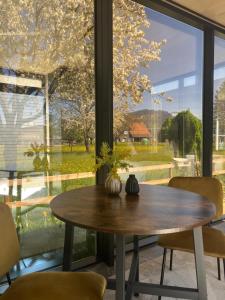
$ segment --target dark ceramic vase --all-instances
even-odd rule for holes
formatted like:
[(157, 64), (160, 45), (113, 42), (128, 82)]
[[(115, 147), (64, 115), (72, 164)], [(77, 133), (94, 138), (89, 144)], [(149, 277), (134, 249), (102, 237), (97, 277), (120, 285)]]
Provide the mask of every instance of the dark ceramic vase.
[(129, 177), (126, 182), (125, 190), (127, 194), (134, 194), (134, 195), (139, 193), (139, 185), (137, 180), (134, 174), (130, 174), (132, 175), (129, 175)]

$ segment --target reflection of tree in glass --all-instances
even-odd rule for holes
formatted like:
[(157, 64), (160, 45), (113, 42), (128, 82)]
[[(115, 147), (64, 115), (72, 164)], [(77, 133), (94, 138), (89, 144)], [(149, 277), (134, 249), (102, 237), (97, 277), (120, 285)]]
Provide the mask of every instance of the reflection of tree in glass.
[[(70, 152), (74, 151), (73, 150), (73, 145), (76, 143), (82, 143), (83, 139), (80, 131), (79, 128), (77, 128), (76, 124), (73, 123), (76, 123), (71, 120), (71, 122), (65, 122), (65, 124), (62, 124), (62, 139), (66, 141), (68, 144), (70, 148)], [(71, 123), (72, 121), (72, 125)]]
[[(21, 0), (17, 1), (9, 0), (2, 2), (2, 21), (0, 25), (0, 41), (1, 45), (0, 56), (0, 65), (5, 68), (17, 70), (17, 76), (25, 76), (36, 78), (37, 74), (48, 76), (48, 84), (43, 91), (48, 94), (50, 102), (54, 106), (54, 100), (69, 101), (73, 102), (72, 109), (63, 111), (60, 117), (71, 126), (80, 131), (87, 151), (94, 134), (94, 117), (95, 95), (94, 72), (94, 47), (93, 0), (62, 1), (56, 0), (48, 1)], [(129, 103), (140, 103), (143, 99), (143, 93), (151, 90), (151, 80), (140, 70), (149, 67), (150, 62), (160, 60), (161, 47), (164, 42), (149, 41), (145, 36), (146, 31), (151, 25), (143, 6), (128, 0), (116, 0), (113, 2), (114, 8), (114, 35), (113, 39), (114, 61), (114, 129), (115, 133), (124, 121), (125, 115), (129, 108)]]
[[(143, 93), (151, 90), (151, 84), (150, 80), (146, 75), (142, 74), (140, 70), (148, 67), (150, 62), (160, 60), (160, 55), (161, 47), (164, 42), (156, 42), (147, 40), (145, 36), (145, 31), (150, 27), (150, 23), (143, 6), (128, 0), (114, 0), (114, 15), (113, 24), (114, 34), (113, 38), (114, 94), (114, 138), (118, 137), (123, 129), (126, 121), (126, 115), (129, 110), (129, 103), (140, 103), (143, 99)], [(70, 111), (65, 110), (63, 116), (67, 127), (75, 128), (82, 133), (83, 139), (87, 153), (89, 150), (89, 143), (94, 137), (94, 110), (95, 102), (94, 69), (93, 32), (89, 32), (87, 35), (83, 45), (84, 49), (84, 54), (86, 58), (84, 66), (79, 68), (79, 70), (73, 68), (66, 71), (61, 77), (56, 91), (65, 99), (73, 101)]]
[[(165, 93), (166, 92), (162, 92), (156, 95), (152, 95), (151, 98), (152, 103), (153, 107), (153, 143), (155, 147), (155, 151), (157, 152), (158, 144), (158, 137), (160, 140), (161, 130), (159, 132), (158, 128), (160, 128), (160, 124), (162, 124), (162, 116), (163, 112), (162, 105), (163, 107), (163, 102), (166, 102), (171, 103), (173, 100), (173, 98)], [(159, 110), (155, 108), (158, 106)]]
[[(83, 71), (87, 64), (86, 58), (89, 56), (85, 54), (84, 43), (89, 47), (93, 47), (93, 43), (89, 43), (93, 38), (93, 0), (85, 0), (69, 1), (63, 2), (58, 0), (48, 1), (21, 0), (17, 1), (10, 0), (1, 2), (1, 6), (0, 41), (1, 45), (0, 54), (0, 66), (7, 70), (13, 70), (15, 76), (19, 77), (38, 78), (43, 81), (43, 75), (49, 76), (49, 85), (44, 87), (43, 92), (48, 93), (50, 100), (54, 100), (53, 97), (59, 84), (59, 80), (68, 69), (73, 70), (77, 73), (81, 67)], [(12, 104), (12, 110), (14, 119), (14, 123), (23, 124), (22, 118), (25, 105), (21, 104), (20, 111), (15, 111), (14, 104)], [(11, 116), (7, 117), (11, 103), (2, 108), (3, 118), (6, 122), (6, 128), (10, 128), (8, 120)], [(36, 120), (38, 116), (36, 115), (24, 122)], [(29, 95), (31, 92), (24, 88), (23, 94)], [(10, 86), (5, 85), (6, 92), (10, 93)], [(16, 158), (16, 146), (14, 146), (15, 156)], [(17, 131), (14, 136), (19, 136)], [(13, 131), (8, 133), (12, 135)], [(43, 113), (43, 108), (40, 113)]]
[(114, 25), (113, 23), (114, 34), (113, 38), (114, 72), (114, 138), (117, 139), (121, 133), (121, 128), (123, 128), (126, 121), (126, 115), (131, 109), (133, 105), (141, 103), (143, 100), (143, 96), (144, 92), (151, 92), (151, 81), (149, 77), (144, 74), (144, 70), (149, 68), (152, 61), (160, 61), (161, 48), (165, 41), (158, 42), (149, 40), (146, 35), (146, 33), (150, 27), (150, 21), (143, 6), (128, 0), (116, 0), (114, 3)]
[(174, 117), (170, 117), (164, 121), (162, 126), (161, 133), (162, 141), (168, 140), (173, 143), (174, 148), (175, 156), (179, 155), (179, 156), (183, 157), (188, 154), (195, 154), (199, 160), (200, 156), (201, 149), (202, 133), (202, 126), (201, 121), (188, 110), (186, 111), (182, 111)]

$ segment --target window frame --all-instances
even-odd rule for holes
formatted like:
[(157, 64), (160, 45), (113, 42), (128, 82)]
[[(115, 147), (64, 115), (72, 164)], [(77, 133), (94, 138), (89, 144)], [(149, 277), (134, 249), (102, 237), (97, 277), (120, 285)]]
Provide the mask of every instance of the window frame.
[[(130, 0), (152, 9), (203, 31), (203, 84), (202, 89), (203, 93), (202, 106), (203, 137), (202, 152), (202, 172), (203, 176), (212, 176), (212, 161), (213, 139), (213, 100), (214, 84), (213, 80), (214, 68), (214, 37), (218, 36), (225, 39), (225, 27), (179, 5), (177, 3), (159, 0)], [(95, 43), (96, 85), (96, 154), (98, 155), (102, 141), (107, 141), (113, 147), (113, 61), (112, 57), (113, 25), (112, 6), (113, 0), (95, 0)], [(113, 236), (98, 234), (98, 256), (109, 264), (113, 264)], [(97, 175), (96, 184), (102, 184), (106, 175), (105, 170), (101, 170)], [(104, 61), (104, 66), (100, 66), (99, 63)], [(112, 64), (105, 64), (106, 61)], [(101, 117), (104, 113), (104, 118)], [(100, 58), (102, 55), (102, 61)]]

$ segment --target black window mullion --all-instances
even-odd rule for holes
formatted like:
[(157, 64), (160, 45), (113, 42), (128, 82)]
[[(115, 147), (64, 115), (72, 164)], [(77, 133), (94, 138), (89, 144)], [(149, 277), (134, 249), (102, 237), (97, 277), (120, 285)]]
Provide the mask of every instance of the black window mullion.
[[(107, 142), (111, 148), (113, 145), (113, 57), (112, 50), (113, 52), (112, 29), (112, 0), (104, 1), (106, 0), (95, 0), (95, 66), (96, 88), (96, 154), (99, 155), (102, 142)], [(105, 179), (106, 174), (105, 170), (100, 170), (97, 174), (97, 184), (103, 184)]]
[[(103, 142), (107, 142), (112, 149), (113, 145), (113, 46), (112, 9), (112, 0), (95, 0), (95, 67), (96, 89), (96, 154), (99, 155), (101, 146)], [(97, 257), (105, 262), (109, 265), (113, 265), (114, 259), (114, 255), (113, 251), (114, 247), (114, 239), (113, 235), (102, 233), (97, 233)], [(103, 168), (96, 173), (96, 184), (103, 184), (107, 175), (108, 170)]]
[(203, 75), (203, 143), (202, 148), (203, 146), (202, 163), (202, 172), (203, 176), (212, 176), (212, 162), (213, 140), (213, 98), (214, 76), (214, 30), (211, 28), (206, 28), (204, 31), (204, 61), (203, 68), (204, 66)]

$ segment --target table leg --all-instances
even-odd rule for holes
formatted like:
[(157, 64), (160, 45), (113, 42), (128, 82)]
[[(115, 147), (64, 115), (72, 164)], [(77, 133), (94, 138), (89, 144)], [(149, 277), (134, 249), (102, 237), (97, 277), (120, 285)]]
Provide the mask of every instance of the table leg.
[(65, 226), (65, 232), (64, 245), (63, 262), (63, 271), (67, 271), (71, 270), (72, 258), (73, 245), (74, 235), (74, 226), (69, 223), (66, 223)]
[(116, 235), (116, 300), (125, 300), (125, 237), (121, 235)]
[(193, 229), (194, 244), (195, 252), (195, 258), (196, 272), (198, 293), (198, 299), (201, 300), (207, 300), (207, 292), (206, 275), (204, 261), (204, 249), (203, 242), (202, 227), (198, 227)]
[[(137, 255), (137, 262), (138, 260), (137, 265), (136, 275), (135, 278), (136, 282), (139, 282), (139, 240), (138, 236), (134, 236), (134, 251)], [(137, 293), (133, 294), (137, 297), (139, 296), (139, 293)]]

